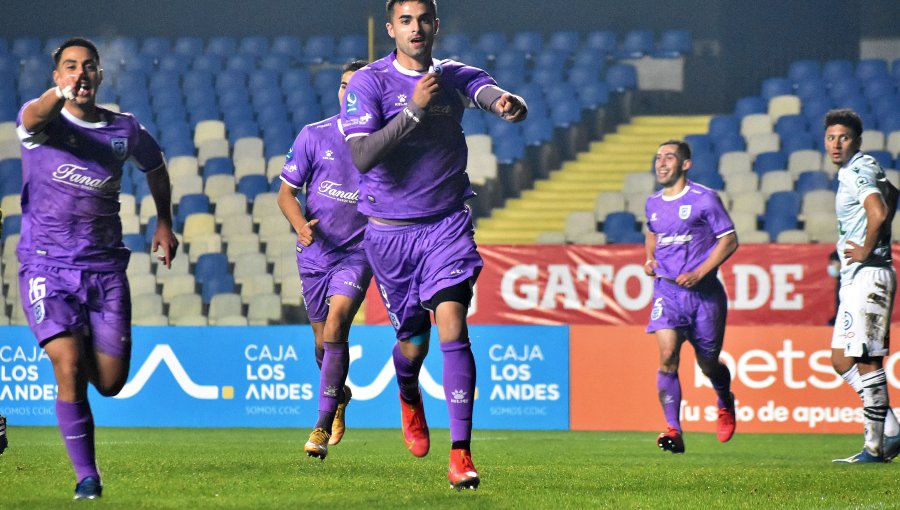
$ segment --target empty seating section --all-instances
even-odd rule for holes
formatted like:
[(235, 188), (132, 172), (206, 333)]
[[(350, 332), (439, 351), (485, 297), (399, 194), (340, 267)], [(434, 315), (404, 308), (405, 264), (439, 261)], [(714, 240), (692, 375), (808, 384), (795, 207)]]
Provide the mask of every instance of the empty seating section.
[[(900, 61), (793, 61), (784, 76), (774, 76), (760, 83), (759, 95), (738, 99), (732, 113), (710, 117), (641, 117), (589, 145), (586, 152), (568, 149), (568, 136), (595, 123), (619, 96), (638, 88), (637, 74), (628, 59), (681, 57), (693, 53), (692, 34), (683, 30), (615, 32), (600, 30), (592, 32), (441, 34), (435, 53), (483, 67), (529, 101), (529, 121), (512, 126), (477, 110), (468, 110), (463, 121), (469, 147), (468, 173), (476, 191), (477, 240), (482, 243), (643, 243), (644, 201), (656, 188), (650, 158), (662, 138), (685, 137), (694, 150), (690, 179), (719, 191), (734, 220), (741, 242), (834, 242), (834, 197), (836, 168), (822, 153), (822, 115), (833, 107), (853, 107), (865, 120), (863, 147), (888, 170), (900, 167)], [(169, 271), (149, 254), (158, 214), (144, 175), (130, 163), (123, 168), (121, 202), (124, 242), (134, 253), (129, 267), (135, 324), (263, 324), (285, 320), (284, 307), (302, 307), (295, 260), (296, 238), (275, 202), (285, 153), (302, 126), (338, 112), (335, 99), (342, 63), (367, 56), (366, 37), (355, 35), (295, 36), (98, 38), (107, 78), (99, 99), (111, 108), (134, 113), (164, 147), (172, 180), (175, 229), (185, 248)], [(24, 322), (19, 309), (14, 250), (20, 227), (21, 158), (14, 122), (18, 106), (50, 86), (41, 40), (21, 37), (0, 48), (0, 91), (0, 202), (4, 215), (0, 324)]]

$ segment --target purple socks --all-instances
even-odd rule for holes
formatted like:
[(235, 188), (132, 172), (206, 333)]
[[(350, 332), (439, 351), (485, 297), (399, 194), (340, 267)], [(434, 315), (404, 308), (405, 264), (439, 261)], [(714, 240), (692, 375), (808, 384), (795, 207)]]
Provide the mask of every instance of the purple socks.
[(472, 418), (475, 396), (476, 366), (469, 339), (464, 339), (440, 344), (443, 355), (443, 386), (448, 408), (451, 441), (455, 443), (460, 441), (467, 442), (471, 440)]
[(418, 402), (420, 398), (418, 379), (421, 366), (421, 361), (415, 362), (410, 360), (403, 355), (400, 350), (400, 343), (396, 342), (394, 347), (392, 355), (401, 398), (407, 403), (414, 404)]
[(75, 472), (78, 483), (90, 475), (100, 480), (99, 472), (96, 465), (93, 416), (87, 400), (74, 403), (56, 400), (56, 410), (59, 427), (62, 437)]
[(677, 373), (669, 373), (658, 371), (657, 378), (657, 384), (659, 400), (662, 406), (666, 421), (669, 427), (674, 428), (681, 432), (680, 417), (680, 408), (682, 399), (680, 383)]
[(320, 387), (318, 403), (319, 416), (316, 424), (316, 428), (322, 428), (331, 433), (331, 428), (337, 406), (343, 398), (343, 389), (348, 374), (349, 364), (349, 355), (348, 342), (325, 342), (323, 359), (321, 367), (320, 380)]

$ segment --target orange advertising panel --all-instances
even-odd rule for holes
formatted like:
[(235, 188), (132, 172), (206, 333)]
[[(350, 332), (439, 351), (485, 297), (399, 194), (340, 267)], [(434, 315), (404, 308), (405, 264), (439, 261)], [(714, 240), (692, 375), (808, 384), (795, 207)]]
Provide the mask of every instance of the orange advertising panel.
[[(637, 245), (491, 245), (478, 248), (486, 264), (475, 286), (475, 294), (468, 321), (473, 324), (609, 325), (645, 325), (650, 313), (654, 281), (643, 273), (644, 247)], [(828, 255), (834, 248), (829, 244), (750, 244), (742, 246), (721, 268), (720, 275), (729, 297), (729, 325), (760, 325), (783, 324), (816, 326), (825, 325), (834, 314), (835, 280), (827, 274)], [(390, 324), (376, 285), (371, 285), (367, 291), (366, 324)]]
[[(832, 370), (830, 362), (831, 327), (777, 326), (728, 326), (721, 359), (730, 367), (737, 404), (738, 433), (863, 433), (860, 398)], [(663, 414), (657, 397), (656, 380), (658, 353), (655, 336), (645, 333), (643, 326), (572, 326), (570, 330), (570, 389), (571, 393), (570, 426), (572, 430), (642, 430), (659, 432), (665, 429)], [(681, 350), (680, 378), (683, 396), (682, 425), (685, 431), (715, 432), (716, 396), (708, 381), (696, 365), (692, 347), (686, 343)], [(900, 353), (887, 357), (885, 365), (893, 406), (900, 410)]]

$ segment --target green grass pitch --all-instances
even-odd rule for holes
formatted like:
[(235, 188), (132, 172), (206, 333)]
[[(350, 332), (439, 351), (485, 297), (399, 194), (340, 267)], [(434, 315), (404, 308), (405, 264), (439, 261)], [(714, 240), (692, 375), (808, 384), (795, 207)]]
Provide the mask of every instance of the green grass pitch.
[[(405, 451), (399, 430), (350, 429), (341, 444), (331, 448), (325, 462), (307, 457), (302, 450), (308, 431), (304, 429), (205, 429), (99, 428), (97, 449), (104, 480), (104, 498), (77, 505), (127, 509), (328, 508), (423, 508), (548, 509), (633, 508), (657, 509), (782, 508), (900, 508), (900, 467), (893, 465), (832, 465), (831, 458), (850, 456), (861, 448), (861, 435), (779, 435), (739, 434), (728, 444), (719, 444), (711, 434), (687, 433), (685, 455), (675, 455), (657, 450), (654, 433), (618, 432), (474, 431), (474, 459), (483, 480), (479, 491), (451, 491), (446, 478), (449, 431), (432, 429), (432, 453), (420, 460)], [(0, 457), (0, 509), (65, 508), (72, 504), (74, 477), (55, 427), (19, 427), (9, 424), (10, 449)]]

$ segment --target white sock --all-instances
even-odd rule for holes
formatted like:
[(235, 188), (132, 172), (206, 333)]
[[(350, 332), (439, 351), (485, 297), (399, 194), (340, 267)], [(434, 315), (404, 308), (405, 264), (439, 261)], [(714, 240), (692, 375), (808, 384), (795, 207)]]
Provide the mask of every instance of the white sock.
[(885, 424), (885, 419), (889, 405), (885, 373), (882, 368), (860, 376), (863, 388), (865, 435), (865, 448), (876, 455), (881, 455)]
[[(848, 383), (864, 402), (863, 389), (857, 365), (855, 364), (848, 370), (840, 376)], [(892, 409), (889, 406), (888, 408), (884, 423), (884, 435), (888, 437), (893, 437), (900, 434), (900, 425)]]

